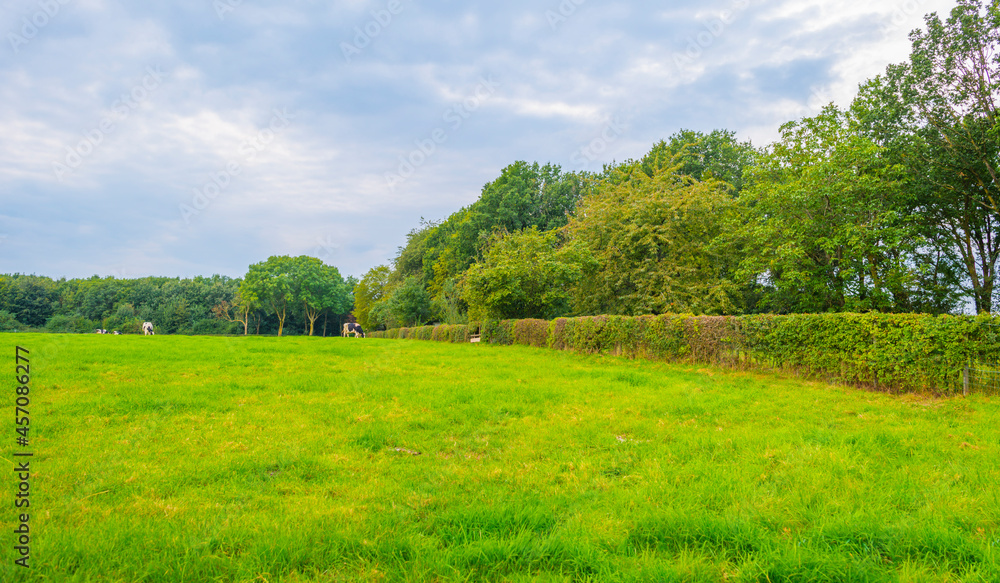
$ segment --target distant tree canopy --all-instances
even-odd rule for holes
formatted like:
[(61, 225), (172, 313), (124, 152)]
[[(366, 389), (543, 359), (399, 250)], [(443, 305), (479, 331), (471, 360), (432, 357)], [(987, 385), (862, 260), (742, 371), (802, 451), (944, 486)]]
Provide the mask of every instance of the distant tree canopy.
[[(289, 267), (287, 280), (277, 284), (261, 274), (260, 264), (252, 266), (245, 280), (218, 275), (188, 279), (153, 277), (134, 279), (100, 278), (52, 280), (46, 277), (16, 274), (0, 275), (0, 310), (6, 326), (15, 329), (33, 328), (66, 333), (83, 333), (103, 329), (139, 334), (144, 321), (154, 322), (158, 333), (177, 334), (284, 333), (284, 321), (291, 317), (303, 323), (302, 333), (313, 334), (320, 319), (342, 319), (354, 308), (350, 286), (334, 267), (323, 265), (320, 260), (308, 257), (288, 258), (270, 258), (269, 270), (277, 264)], [(288, 282), (288, 301), (282, 319), (272, 309), (280, 300), (278, 292)], [(261, 302), (262, 293), (267, 304)]]
[(338, 324), (353, 309), (358, 322), (369, 329), (499, 318), (552, 318), (566, 315), (687, 313), (732, 314), (860, 311), (946, 313), (970, 309), (988, 313), (996, 304), (1000, 230), (1000, 0), (958, 0), (948, 19), (927, 15), (924, 29), (912, 32), (910, 58), (862, 84), (849, 107), (827, 106), (815, 115), (783, 124), (776, 142), (757, 148), (722, 128), (707, 133), (685, 128), (654, 144), (642, 158), (607, 164), (601, 172), (565, 172), (557, 165), (515, 161), (482, 188), (476, 201), (441, 220), (421, 220), (389, 263), (370, 269), (360, 280), (344, 279), (336, 269), (310, 257), (273, 257), (251, 266), (244, 277), (53, 280), (29, 275), (0, 276), (0, 328), (46, 327), (54, 331), (84, 331), (95, 326), (133, 331), (141, 321), (153, 320), (164, 333), (287, 333), (286, 321), (301, 323), (301, 334), (312, 334), (332, 317)]
[(863, 84), (855, 101), (845, 109), (829, 105), (816, 115), (782, 125), (779, 141), (761, 148), (739, 141), (731, 130), (705, 132), (683, 129), (654, 145), (642, 158), (609, 164), (599, 173), (563, 173), (558, 166), (516, 161), (483, 188), (477, 201), (440, 222), (425, 222), (411, 233), (392, 264), (379, 269), (377, 286), (368, 281), (354, 292), (366, 295), (370, 324), (377, 327), (401, 323), (392, 307), (395, 290), (421, 284), (430, 297), (430, 320), (449, 323), (498, 318), (679, 312), (725, 314), (861, 311), (947, 313), (971, 308), (990, 312), (996, 295), (996, 269), (1000, 253), (1000, 125), (995, 111), (1000, 91), (1000, 1), (960, 0), (947, 20), (928, 15), (925, 29), (913, 32), (910, 62), (888, 67), (885, 74)]

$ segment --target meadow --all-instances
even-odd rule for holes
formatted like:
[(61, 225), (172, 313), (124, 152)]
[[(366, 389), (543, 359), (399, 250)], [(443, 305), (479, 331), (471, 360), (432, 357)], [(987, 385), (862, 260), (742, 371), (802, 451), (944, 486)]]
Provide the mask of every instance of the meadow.
[(0, 334), (8, 376), (0, 425), (4, 463), (15, 462), (15, 344), (31, 350), (31, 569), (15, 566), (16, 474), (0, 471), (0, 580), (33, 582), (370, 581), (1000, 581), (1000, 403), (994, 398), (880, 394), (794, 378), (519, 347), (371, 339)]

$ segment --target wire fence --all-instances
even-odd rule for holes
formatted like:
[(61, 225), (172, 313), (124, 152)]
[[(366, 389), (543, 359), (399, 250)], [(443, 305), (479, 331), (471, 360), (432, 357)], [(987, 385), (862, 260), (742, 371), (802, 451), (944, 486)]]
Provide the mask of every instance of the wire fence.
[(990, 395), (1000, 395), (1000, 324), (987, 324), (987, 344), (988, 348), (982, 353), (971, 355), (969, 362), (962, 372), (962, 386), (963, 394), (967, 395), (975, 393)]
[(977, 393), (989, 395), (1000, 395), (1000, 365), (992, 364), (992, 368), (984, 368), (988, 365), (980, 364), (970, 365), (965, 368), (963, 372), (963, 393), (966, 395)]

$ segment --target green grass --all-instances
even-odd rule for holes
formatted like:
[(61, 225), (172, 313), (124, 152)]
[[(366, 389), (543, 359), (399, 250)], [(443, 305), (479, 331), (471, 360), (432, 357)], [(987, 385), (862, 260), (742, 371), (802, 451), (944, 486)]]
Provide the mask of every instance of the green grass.
[[(32, 570), (13, 567), (15, 475), (0, 472), (0, 580), (7, 581), (757, 581), (1000, 581), (1000, 404), (989, 398), (894, 397), (793, 379), (516, 347), (361, 339), (0, 335), (0, 351), (13, 378), (14, 343), (32, 350)], [(8, 463), (14, 460), (13, 382), (8, 381), (0, 420), (1, 452)]]

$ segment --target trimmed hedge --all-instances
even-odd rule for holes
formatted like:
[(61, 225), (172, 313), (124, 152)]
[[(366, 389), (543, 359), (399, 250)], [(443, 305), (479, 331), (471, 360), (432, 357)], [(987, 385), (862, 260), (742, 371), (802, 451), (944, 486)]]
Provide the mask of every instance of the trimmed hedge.
[(537, 319), (525, 319), (514, 322), (513, 329), (514, 343), (516, 344), (539, 347), (548, 347), (549, 329), (550, 325), (548, 321)]
[(602, 316), (557, 319), (550, 322), (539, 320), (516, 320), (490, 321), (464, 326), (431, 326), (374, 333), (372, 337), (429, 339), (464, 343), (478, 329), (483, 342), (505, 345), (522, 345), (677, 362), (708, 363), (736, 368), (784, 370), (840, 383), (870, 386), (890, 391), (929, 390), (952, 390), (961, 387), (961, 371), (968, 362), (997, 362), (1000, 358), (1000, 321), (989, 316), (941, 316), (869, 313), (865, 314), (765, 315), (734, 317), (671, 315), (630, 317)]

